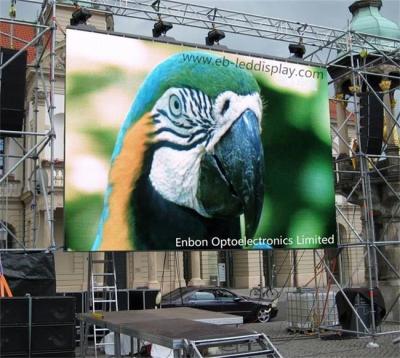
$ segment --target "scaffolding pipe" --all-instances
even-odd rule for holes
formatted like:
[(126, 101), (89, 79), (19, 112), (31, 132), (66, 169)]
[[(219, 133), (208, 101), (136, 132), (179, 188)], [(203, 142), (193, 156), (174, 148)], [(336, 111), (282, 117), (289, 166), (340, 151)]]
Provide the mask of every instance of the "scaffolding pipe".
[[(360, 171), (363, 196), (364, 226), (366, 237), (364, 241), (369, 242), (375, 242), (374, 224), (370, 183), (368, 173), (367, 161), (362, 152), (360, 147)], [(376, 264), (374, 257), (372, 258), (370, 245), (366, 245), (367, 255), (367, 261), (368, 279), (370, 303), (370, 315), (372, 326), (371, 328), (373, 339), (376, 332), (376, 330), (374, 296), (374, 284), (372, 276), (372, 269), (371, 264), (373, 259)], [(351, 78), (351, 82), (355, 89), (353, 95), (354, 114), (355, 112), (357, 120), (357, 134), (358, 142), (361, 143), (361, 134), (360, 130), (361, 126), (360, 121), (360, 112), (359, 108), (357, 86), (360, 88), (359, 78), (357, 78), (353, 70)], [(355, 68), (354, 56), (351, 53), (350, 58), (352, 68)], [(375, 264), (375, 282), (377, 279), (377, 269)], [(362, 319), (361, 322), (366, 329), (366, 327)], [(350, 45), (351, 47), (351, 40)]]
[(39, 146), (43, 144), (46, 145), (49, 140), (47, 137), (45, 138), (44, 138), (37, 144), (33, 147), (19, 160), (5, 173), (3, 177), (0, 178), (0, 184), (8, 178), (8, 175), (12, 173), (26, 158), (30, 157), (30, 156)]
[(55, 131), (54, 127), (55, 91), (55, 77), (56, 35), (56, 31), (57, 27), (56, 22), (56, 0), (53, 0), (52, 4), (51, 33), (50, 73), (50, 102), (49, 117), (51, 129), (50, 132), (50, 181), (51, 181), (50, 186), (50, 247), (56, 247), (55, 239), (54, 234), (54, 210), (55, 212), (54, 203), (54, 173), (55, 169), (54, 160)]
[[(354, 33), (349, 30), (337, 30), (323, 27), (231, 11), (217, 9), (216, 18), (210, 19), (207, 15), (208, 7), (166, 0), (160, 8), (162, 16), (179, 25), (208, 29), (212, 25), (219, 27), (227, 32), (267, 39), (289, 42), (299, 38), (298, 27), (305, 26), (303, 39), (305, 45), (318, 47), (305, 59), (316, 57), (320, 60), (319, 53), (328, 50), (327, 62), (336, 48), (342, 50), (343, 57), (350, 56), (351, 66), (344, 66), (334, 63), (337, 59), (329, 66), (350, 69), (346, 73), (330, 82), (336, 82), (345, 77), (351, 75), (353, 85), (360, 85), (360, 78), (365, 81), (368, 88), (372, 88), (365, 75), (372, 74), (368, 71), (374, 64), (393, 63), (392, 57), (400, 50), (400, 41), (366, 34)], [(9, 23), (33, 26), (37, 28), (37, 35), (4, 64), (0, 68), (1, 70), (32, 44), (36, 44), (50, 30), (50, 65), (49, 74), (50, 88), (48, 92), (40, 64), (46, 45), (40, 56), (37, 52), (36, 65), (36, 91), (38, 88), (38, 77), (42, 80), (51, 128), (48, 133), (30, 132), (0, 131), (0, 134), (15, 134), (33, 136), (36, 142), (38, 137), (42, 137), (0, 180), (0, 184), (23, 161), (42, 151), (49, 142), (50, 146), (50, 203), (48, 208), (50, 232), (50, 250), (55, 250), (54, 223), (54, 179), (55, 163), (54, 158), (55, 144), (54, 113), (56, 45), (56, 1), (20, 0), (28, 3), (41, 4), (40, 13), (36, 24), (20, 21), (0, 20)], [(375, 240), (370, 174), (368, 163), (373, 158), (382, 158), (382, 156), (374, 156), (363, 153), (355, 153), (345, 139), (341, 137), (336, 128), (332, 127), (333, 132), (345, 143), (349, 150), (360, 162), (360, 177), (351, 192), (352, 195), (362, 183), (365, 236), (364, 238), (359, 235), (356, 228), (336, 204), (336, 210), (350, 227), (359, 243), (339, 243), (338, 248), (366, 247), (368, 270), (368, 284), (371, 297), (371, 330), (367, 329), (352, 304), (348, 301), (351, 308), (368, 332), (362, 334), (377, 336), (389, 332), (377, 333), (374, 312), (374, 306), (372, 293), (374, 282), (378, 280), (376, 258), (376, 251), (382, 256), (386, 264), (400, 277), (395, 268), (380, 250), (379, 247), (389, 245), (399, 245), (399, 241), (390, 241), (380, 242)], [(111, 6), (115, 15), (137, 18), (154, 21), (154, 16), (158, 15), (147, 2), (127, 1), (125, 6)], [(377, 50), (381, 55), (367, 64), (355, 64), (354, 57), (360, 49)], [(360, 126), (357, 93), (354, 93), (357, 137), (360, 141)], [(383, 53), (373, 41), (388, 41), (388, 48), (393, 51)], [(322, 260), (327, 271), (342, 291), (342, 286), (336, 280), (326, 263)], [(386, 184), (393, 189), (379, 169), (373, 166)], [(98, 2), (81, 0), (81, 3), (104, 6)], [(392, 114), (393, 128), (400, 125)], [(38, 97), (36, 92), (34, 105), (37, 110)], [(44, 13), (49, 15), (48, 20), (44, 19)], [(292, 265), (291, 270), (296, 271), (296, 266)], [(282, 31), (287, 25), (287, 32)], [(46, 20), (50, 25), (44, 25)], [(399, 201), (399, 194), (395, 197)], [(39, 249), (25, 249), (34, 251)], [(346, 198), (347, 202), (351, 195)]]

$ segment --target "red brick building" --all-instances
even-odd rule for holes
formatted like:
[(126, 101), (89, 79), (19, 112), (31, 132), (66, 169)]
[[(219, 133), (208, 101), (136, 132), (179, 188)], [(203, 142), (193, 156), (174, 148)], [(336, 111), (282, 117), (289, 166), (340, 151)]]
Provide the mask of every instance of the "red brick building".
[[(25, 25), (17, 24), (12, 24), (0, 21), (0, 47), (10, 48), (15, 49), (20, 49), (25, 46), (27, 42), (31, 41), (35, 37), (36, 31), (34, 26)], [(27, 54), (28, 63), (32, 63), (35, 58), (35, 47), (31, 45), (28, 49), (28, 56)]]

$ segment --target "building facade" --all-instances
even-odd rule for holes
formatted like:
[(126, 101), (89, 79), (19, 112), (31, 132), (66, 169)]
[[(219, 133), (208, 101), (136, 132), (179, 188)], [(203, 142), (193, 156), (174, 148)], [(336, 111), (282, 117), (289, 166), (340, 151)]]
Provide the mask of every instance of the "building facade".
[[(327, 278), (319, 259), (312, 250), (261, 252), (255, 251), (238, 250), (221, 252), (211, 251), (173, 252), (136, 252), (124, 253), (120, 259), (126, 273), (120, 279), (121, 287), (140, 287), (161, 288), (165, 293), (184, 284), (199, 285), (221, 285), (235, 288), (246, 289), (256, 286), (261, 282), (272, 283), (278, 287), (313, 286), (326, 283)], [(46, 146), (38, 155), (32, 155), (14, 170), (1, 185), (0, 219), (8, 229), (6, 235), (8, 249), (17, 249), (23, 245), (28, 248), (48, 248), (50, 243), (49, 221), (52, 217), (49, 213), (50, 148)], [(64, 76), (65, 44), (65, 28), (69, 23), (73, 6), (59, 4), (57, 11), (57, 29), (54, 112), (53, 119), (55, 136), (54, 165), (54, 199), (55, 257), (57, 280), (57, 290), (61, 292), (86, 290), (87, 284), (88, 254), (83, 252), (63, 252), (63, 222), (64, 212), (63, 204), (64, 166), (64, 101), (65, 89)], [(41, 47), (30, 48), (29, 60), (30, 66), (27, 71), (26, 112), (24, 131), (44, 133), (51, 128), (48, 112), (49, 84), (49, 51), (45, 49), (40, 74), (33, 65)], [(327, 250), (322, 254), (329, 263), (338, 281), (346, 285), (363, 285), (365, 280), (364, 253), (362, 248), (345, 248), (339, 257), (337, 250)], [(340, 242), (356, 242), (357, 233), (362, 233), (362, 221), (360, 207), (344, 200), (345, 193), (337, 193), (337, 203), (340, 213), (337, 217)], [(31, 148), (41, 139), (33, 135), (25, 135), (20, 138), (3, 137), (0, 142), (4, 160), (1, 167), (3, 175), (17, 163), (19, 157), (23, 156), (26, 148)], [(337, 101), (330, 101), (332, 127), (338, 127), (346, 117), (352, 115), (342, 97), (337, 93)], [(92, 16), (87, 23), (101, 30), (107, 30), (109, 14), (91, 8)], [(346, 125), (346, 136), (356, 138), (354, 119), (350, 119)], [(343, 152), (343, 146), (333, 134), (333, 157)], [(24, 43), (18, 40), (22, 34), (12, 33), (8, 30), (16, 48), (21, 48)], [(32, 32), (24, 35), (25, 41), (29, 41), (35, 36)], [(103, 256), (101, 252), (93, 256)]]

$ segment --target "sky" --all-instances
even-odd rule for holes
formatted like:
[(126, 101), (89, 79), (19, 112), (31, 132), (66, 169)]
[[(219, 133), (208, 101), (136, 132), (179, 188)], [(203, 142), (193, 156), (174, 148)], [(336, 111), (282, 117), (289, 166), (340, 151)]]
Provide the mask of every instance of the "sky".
[[(341, 29), (345, 29), (352, 16), (347, 7), (352, 4), (352, 0), (263, 0), (244, 1), (234, 0), (211, 1), (205, 0), (191, 0), (190, 3), (254, 14), (311, 24)], [(226, 38), (220, 43), (226, 45), (230, 48), (276, 56), (281, 56), (286, 57), (288, 54), (287, 43), (283, 43), (278, 41), (267, 41), (247, 36), (243, 36), (231, 34), (226, 34)], [(182, 27), (175, 27), (167, 34), (179, 40), (204, 44), (205, 31), (201, 29), (193, 29), (182, 31)], [(124, 28), (137, 34), (142, 34), (149, 35), (151, 32), (152, 24), (147, 21), (130, 21), (130, 19), (121, 19), (120, 23)], [(385, 0), (381, 12), (387, 18), (397, 23), (400, 23), (400, 0)]]
[[(190, 0), (188, 3), (253, 14), (316, 25), (338, 29), (346, 29), (351, 19), (351, 14), (348, 8), (354, 1), (350, 0), (222, 0)], [(225, 38), (220, 43), (232, 50), (247, 51), (270, 57), (277, 57), (286, 58), (290, 56), (287, 42), (270, 40), (227, 33)], [(115, 31), (136, 35), (151, 36), (154, 22), (124, 17), (115, 17)], [(175, 26), (167, 34), (179, 41), (204, 45), (207, 30), (179, 26)], [(17, 19), (32, 21), (37, 17), (39, 6), (22, 0), (17, 0)], [(400, 0), (382, 0), (383, 4), (381, 11), (381, 15), (400, 25)], [(10, 0), (0, 0), (0, 10), (1, 17), (8, 17)], [(400, 100), (400, 91), (396, 91), (395, 98)], [(140, 2), (152, 3), (152, 0), (136, 0)], [(72, 0), (64, 0), (64, 2), (72, 2)]]
[[(190, 0), (189, 3), (254, 14), (311, 24), (341, 29), (345, 29), (351, 17), (348, 7), (354, 0), (246, 0)], [(262, 39), (241, 36), (232, 34), (227, 34), (225, 39), (220, 42), (232, 49), (255, 52), (271, 56), (281, 56), (285, 58), (288, 54), (287, 43), (276, 41), (266, 41)], [(151, 36), (152, 22), (120, 17), (115, 19), (115, 31), (133, 34)], [(203, 44), (207, 32), (203, 29), (193, 29), (176, 26), (167, 34), (178, 40)], [(383, 0), (382, 15), (399, 24), (400, 20), (400, 0)], [(33, 20), (39, 7), (23, 1), (17, 0), (17, 19)], [(10, 0), (0, 0), (1, 17), (7, 17)]]

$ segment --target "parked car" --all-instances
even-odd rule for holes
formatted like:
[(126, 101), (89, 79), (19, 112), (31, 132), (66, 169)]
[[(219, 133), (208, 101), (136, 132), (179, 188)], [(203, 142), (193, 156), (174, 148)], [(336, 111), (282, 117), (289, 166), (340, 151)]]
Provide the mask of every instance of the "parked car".
[(182, 287), (174, 290), (162, 296), (161, 307), (190, 307), (231, 314), (242, 316), (245, 323), (254, 322), (267, 322), (276, 316), (278, 312), (277, 304), (277, 300), (261, 299), (254, 299), (244, 296), (240, 296), (224, 288), (216, 287)]

